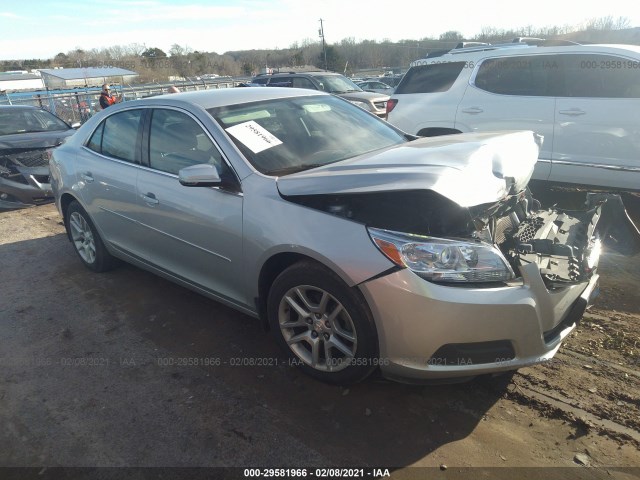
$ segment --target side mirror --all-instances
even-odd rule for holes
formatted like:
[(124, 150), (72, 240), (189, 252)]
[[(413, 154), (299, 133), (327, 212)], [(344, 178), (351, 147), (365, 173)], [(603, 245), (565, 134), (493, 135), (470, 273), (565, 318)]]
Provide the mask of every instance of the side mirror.
[(80, 122), (76, 122), (71, 125), (71, 128), (76, 129), (78, 129), (81, 125), (81, 123)]
[(185, 186), (192, 187), (219, 186), (223, 184), (216, 167), (210, 164), (199, 164), (180, 169), (178, 173), (180, 183)]

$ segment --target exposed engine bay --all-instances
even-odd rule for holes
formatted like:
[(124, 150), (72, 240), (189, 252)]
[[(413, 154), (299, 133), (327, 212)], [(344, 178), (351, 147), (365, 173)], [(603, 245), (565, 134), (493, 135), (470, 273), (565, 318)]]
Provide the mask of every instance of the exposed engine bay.
[[(515, 272), (519, 272), (521, 266), (533, 263), (537, 265), (548, 288), (554, 288), (566, 284), (586, 281), (595, 273), (603, 241), (626, 254), (634, 254), (640, 251), (640, 233), (627, 216), (619, 196), (610, 194), (589, 195), (583, 211), (566, 211), (559, 209), (542, 210), (539, 202), (525, 189), (498, 202), (466, 208), (431, 190), (397, 191), (350, 194), (303, 195), (286, 197), (291, 201), (359, 222), (371, 227), (426, 236), (470, 240), (491, 244), (498, 247)], [(603, 218), (603, 211), (608, 218)]]

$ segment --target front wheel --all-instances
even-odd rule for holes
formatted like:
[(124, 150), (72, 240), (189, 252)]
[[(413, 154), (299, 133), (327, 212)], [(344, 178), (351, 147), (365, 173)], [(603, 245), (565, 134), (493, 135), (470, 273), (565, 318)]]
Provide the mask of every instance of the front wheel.
[(347, 384), (358, 382), (367, 377), (376, 368), (377, 337), (374, 323), (368, 306), (358, 292), (349, 287), (333, 272), (318, 263), (304, 261), (295, 264), (284, 271), (276, 278), (269, 293), (267, 311), (271, 328), (276, 339), (296, 364), (311, 376), (330, 383)]
[(116, 259), (109, 254), (87, 213), (77, 201), (72, 201), (67, 208), (65, 218), (66, 228), (69, 237), (78, 255), (86, 267), (96, 272), (103, 272), (112, 269), (116, 263)]

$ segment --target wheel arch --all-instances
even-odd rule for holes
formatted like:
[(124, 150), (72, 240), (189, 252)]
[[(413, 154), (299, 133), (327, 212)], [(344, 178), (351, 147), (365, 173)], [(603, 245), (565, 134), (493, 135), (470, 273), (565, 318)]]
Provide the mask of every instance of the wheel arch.
[(65, 192), (60, 198), (60, 210), (62, 214), (63, 218), (63, 222), (66, 229), (66, 223), (67, 211), (70, 204), (74, 201), (77, 201), (82, 207), (82, 205), (79, 199), (73, 195)]
[(263, 264), (258, 277), (258, 296), (256, 299), (256, 306), (261, 324), (265, 331), (269, 331), (269, 324), (267, 316), (267, 301), (270, 287), (277, 276), (292, 265), (301, 261), (312, 261), (322, 263), (309, 256), (300, 253), (290, 252), (281, 252), (273, 255), (266, 260)]
[(330, 262), (324, 262), (316, 257), (308, 254), (297, 252), (286, 251), (274, 253), (263, 263), (258, 276), (258, 289), (255, 303), (259, 318), (262, 326), (265, 331), (269, 330), (267, 314), (267, 301), (270, 288), (277, 276), (285, 270), (296, 263), (304, 261), (312, 262), (322, 266), (333, 273), (343, 281), (348, 288), (353, 288), (365, 303), (367, 303), (360, 289), (356, 287), (354, 283), (349, 281), (346, 273), (339, 268), (335, 268)]

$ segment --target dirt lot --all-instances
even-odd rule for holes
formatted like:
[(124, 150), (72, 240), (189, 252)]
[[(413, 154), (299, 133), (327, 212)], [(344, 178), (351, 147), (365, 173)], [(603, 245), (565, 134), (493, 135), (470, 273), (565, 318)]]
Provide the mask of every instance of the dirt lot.
[[(275, 345), (255, 320), (127, 264), (108, 274), (92, 274), (81, 265), (67, 239), (54, 206), (0, 213), (0, 467), (39, 467), (34, 471), (19, 471), (18, 479), (30, 473), (45, 479), (49, 467), (319, 467), (387, 467), (394, 478), (640, 478), (640, 258), (629, 259), (606, 253), (601, 262), (601, 296), (553, 361), (506, 376), (456, 385), (408, 386), (373, 378), (349, 389), (317, 383), (286, 363)], [(262, 366), (246, 365), (247, 359), (261, 359)], [(243, 470), (233, 472), (243, 479)]]

